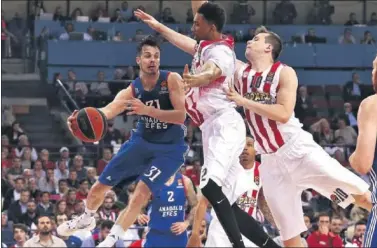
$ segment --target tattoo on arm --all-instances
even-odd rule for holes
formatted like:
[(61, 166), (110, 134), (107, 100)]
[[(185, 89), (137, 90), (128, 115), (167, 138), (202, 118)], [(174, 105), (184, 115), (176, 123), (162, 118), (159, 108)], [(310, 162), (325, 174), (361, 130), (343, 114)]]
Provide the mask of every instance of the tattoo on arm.
[(194, 187), (191, 180), (189, 178), (185, 177), (184, 177), (186, 190), (187, 194), (187, 199), (189, 204), (191, 208), (190, 212), (187, 218), (187, 222), (188, 221), (190, 225), (192, 225), (194, 220), (194, 216), (196, 211), (196, 209), (198, 202), (197, 196), (193, 187)]
[(259, 194), (257, 203), (259, 208), (262, 212), (264, 216), (272, 225), (276, 226), (274, 219), (270, 210), (270, 208), (269, 208), (264, 195), (263, 188), (261, 188)]

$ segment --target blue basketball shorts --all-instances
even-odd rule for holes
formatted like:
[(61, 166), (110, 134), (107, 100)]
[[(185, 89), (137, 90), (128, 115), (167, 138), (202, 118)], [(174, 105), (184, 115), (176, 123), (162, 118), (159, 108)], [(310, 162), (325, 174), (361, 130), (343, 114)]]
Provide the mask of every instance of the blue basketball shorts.
[(369, 216), (367, 225), (367, 229), (364, 235), (364, 243), (363, 247), (377, 247), (377, 204), (375, 204), (372, 209)]

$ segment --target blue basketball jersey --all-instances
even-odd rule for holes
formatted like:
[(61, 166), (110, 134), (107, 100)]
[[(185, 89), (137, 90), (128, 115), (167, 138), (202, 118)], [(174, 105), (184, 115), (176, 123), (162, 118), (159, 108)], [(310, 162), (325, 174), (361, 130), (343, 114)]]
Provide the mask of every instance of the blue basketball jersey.
[[(171, 144), (176, 143), (183, 142), (185, 134), (185, 126), (183, 125), (174, 124), (166, 123), (151, 117), (147, 116), (139, 116), (139, 118), (137, 126), (137, 130), (146, 141), (151, 143), (162, 144)], [(168, 84), (167, 80), (170, 72), (168, 71), (160, 70), (160, 75), (153, 90), (149, 91), (145, 91), (140, 78), (136, 78), (132, 83), (134, 97), (142, 101), (145, 105), (152, 106), (159, 109), (164, 110), (173, 110), (174, 108), (170, 100), (170, 94), (168, 88)]]
[(377, 204), (377, 169), (377, 142), (376, 140), (376, 145), (374, 159), (371, 171), (370, 172), (370, 179), (372, 186), (372, 202), (373, 204)]
[(183, 179), (182, 175), (178, 172), (175, 177), (174, 182), (169, 186), (165, 186), (157, 193), (153, 197), (149, 210), (149, 214), (150, 220), (148, 225), (151, 230), (160, 232), (161, 233), (166, 233), (171, 234), (171, 225), (176, 222), (183, 222), (185, 219), (185, 210), (186, 196)]

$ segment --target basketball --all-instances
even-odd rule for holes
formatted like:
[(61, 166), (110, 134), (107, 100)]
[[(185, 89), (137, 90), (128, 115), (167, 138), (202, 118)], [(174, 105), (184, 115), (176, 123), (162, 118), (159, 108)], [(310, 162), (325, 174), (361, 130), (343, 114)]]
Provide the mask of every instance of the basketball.
[(95, 142), (101, 140), (105, 135), (107, 131), (107, 120), (104, 114), (99, 110), (95, 108), (91, 107), (86, 108), (82, 109), (75, 114), (75, 118), (72, 122), (72, 129), (74, 136), (84, 142)]

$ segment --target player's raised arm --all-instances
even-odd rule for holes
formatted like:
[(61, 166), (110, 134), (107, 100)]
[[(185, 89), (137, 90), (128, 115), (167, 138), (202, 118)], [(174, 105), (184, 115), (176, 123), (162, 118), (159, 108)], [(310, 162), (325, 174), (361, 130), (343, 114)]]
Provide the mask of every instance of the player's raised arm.
[(174, 108), (173, 110), (163, 110), (156, 108), (152, 106), (148, 106), (149, 110), (146, 115), (157, 119), (163, 122), (171, 123), (176, 124), (183, 124), (186, 118), (185, 103), (185, 98), (182, 79), (180, 75), (176, 73), (170, 73), (168, 80), (168, 87), (170, 99), (172, 104)]
[(245, 98), (241, 96), (233, 89), (228, 92), (228, 99), (235, 101), (237, 105), (242, 106), (258, 114), (266, 117), (272, 120), (277, 121), (281, 123), (286, 123), (293, 114), (296, 98), (296, 93), (298, 85), (298, 81), (297, 76), (295, 72), (291, 67), (285, 66), (282, 70), (280, 75), (279, 86), (279, 90), (277, 94), (277, 102), (274, 104), (262, 104)]
[(209, 203), (207, 199), (203, 196), (201, 196), (197, 205), (197, 208), (195, 213), (194, 218), (191, 235), (187, 244), (187, 247), (201, 247), (200, 232), (201, 223), (204, 218), (205, 218), (205, 214)]
[(269, 208), (266, 200), (264, 195), (263, 188), (264, 187), (262, 187), (259, 192), (257, 203), (258, 207), (262, 212), (264, 217), (266, 218), (268, 222), (276, 227), (276, 225), (271, 212)]
[(183, 176), (184, 184), (186, 189), (187, 199), (189, 204), (191, 208), (190, 212), (187, 218), (187, 222), (188, 221), (190, 225), (192, 225), (194, 220), (194, 217), (196, 210), (198, 202), (197, 196), (195, 190), (194, 191), (194, 186), (192, 182), (187, 176)]
[(195, 48), (197, 44), (197, 42), (193, 39), (185, 35), (179, 33), (159, 22), (152, 16), (146, 13), (139, 9), (134, 12), (135, 16), (142, 20), (145, 23), (150, 27), (159, 33), (167, 40), (175, 46), (189, 54), (194, 55), (195, 53)]
[(193, 14), (195, 17), (195, 15), (200, 7), (205, 3), (209, 1), (206, 0), (192, 0), (191, 2)]
[(118, 93), (114, 99), (114, 100), (104, 107), (99, 109), (101, 111), (104, 113), (107, 119), (112, 119), (126, 110), (127, 106), (126, 101), (132, 99), (133, 97), (132, 86), (130, 86), (125, 89), (124, 89), (119, 92)]
[(376, 147), (377, 131), (377, 119), (376, 114), (377, 104), (376, 95), (373, 95), (364, 100), (361, 104), (359, 109), (358, 118), (358, 123), (359, 131), (356, 148), (355, 152), (350, 156), (349, 160), (352, 167), (358, 172), (362, 174), (367, 174), (370, 170), (372, 166), (373, 162), (374, 155)]

